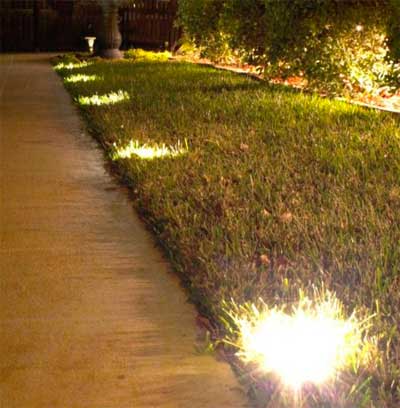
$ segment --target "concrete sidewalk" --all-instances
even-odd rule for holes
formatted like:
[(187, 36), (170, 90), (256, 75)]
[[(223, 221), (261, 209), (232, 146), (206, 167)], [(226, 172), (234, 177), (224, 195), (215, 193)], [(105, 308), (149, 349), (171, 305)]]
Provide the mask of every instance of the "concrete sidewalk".
[(186, 296), (141, 223), (134, 214), (126, 193), (118, 187), (105, 170), (101, 151), (82, 129), (82, 125), (60, 81), (50, 66), (46, 55), (0, 55), (0, 322), (0, 408), (95, 408), (188, 407), (232, 408), (248, 406), (229, 365), (195, 352), (196, 333), (194, 308), (186, 302)]

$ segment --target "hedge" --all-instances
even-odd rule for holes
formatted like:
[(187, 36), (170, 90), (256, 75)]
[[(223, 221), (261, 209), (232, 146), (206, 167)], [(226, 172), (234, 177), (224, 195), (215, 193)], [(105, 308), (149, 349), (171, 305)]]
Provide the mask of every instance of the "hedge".
[(373, 92), (384, 86), (397, 87), (397, 81), (400, 38), (399, 34), (400, 10), (400, 0), (189, 0), (179, 0), (179, 22), (183, 27), (187, 38), (200, 48), (203, 55), (214, 60), (225, 60), (233, 56), (243, 61), (258, 65), (265, 75), (270, 77), (300, 75), (307, 79), (310, 87), (335, 93)]

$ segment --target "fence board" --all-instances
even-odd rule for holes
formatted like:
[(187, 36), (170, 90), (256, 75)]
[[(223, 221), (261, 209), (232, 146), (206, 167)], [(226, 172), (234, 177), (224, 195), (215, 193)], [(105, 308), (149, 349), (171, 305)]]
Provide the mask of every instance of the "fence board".
[(146, 1), (137, 1), (134, 5), (129, 8), (125, 8), (121, 9), (121, 31), (124, 41), (124, 47), (128, 48), (133, 46), (158, 47), (174, 48), (180, 36), (180, 30), (174, 27), (174, 23), (176, 12), (176, 2), (172, 1), (169, 2), (157, 0), (150, 0)]

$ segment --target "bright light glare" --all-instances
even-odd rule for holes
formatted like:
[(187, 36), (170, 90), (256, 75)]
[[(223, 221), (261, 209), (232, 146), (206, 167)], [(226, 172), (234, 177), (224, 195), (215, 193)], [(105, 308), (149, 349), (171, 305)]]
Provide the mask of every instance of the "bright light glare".
[(84, 105), (90, 105), (95, 106), (115, 104), (121, 102), (125, 101), (130, 99), (129, 95), (126, 91), (120, 90), (116, 92), (112, 92), (108, 94), (100, 95), (96, 94), (91, 96), (79, 96), (77, 99), (79, 104)]
[(348, 322), (343, 322), (321, 316), (307, 316), (303, 311), (298, 311), (295, 315), (291, 316), (275, 311), (268, 316), (250, 335), (247, 346), (261, 356), (261, 365), (279, 374), (285, 382), (297, 389), (304, 382), (322, 383), (333, 374), (337, 364), (341, 364), (343, 358), (342, 354), (346, 352), (346, 337), (352, 329), (352, 325)]
[(88, 82), (90, 82), (94, 81), (99, 80), (99, 77), (96, 75), (91, 75), (77, 74), (75, 75), (71, 75), (67, 77), (64, 78), (64, 81), (67, 83)]
[(351, 366), (363, 357), (366, 347), (361, 326), (356, 320), (354, 316), (348, 319), (343, 318), (339, 302), (335, 299), (329, 299), (318, 305), (312, 305), (309, 300), (305, 299), (289, 314), (275, 308), (261, 313), (254, 308), (256, 318), (244, 318), (236, 319), (239, 328), (241, 350), (238, 354), (245, 361), (257, 363), (264, 372), (273, 372), (279, 376), (285, 384), (299, 390), (303, 384), (308, 383), (320, 384), (334, 377), (338, 370)]
[(356, 26), (356, 31), (359, 32), (363, 31), (363, 26), (359, 24), (357, 25)]
[(150, 146), (146, 144), (141, 145), (138, 141), (131, 140), (127, 146), (118, 148), (115, 144), (114, 147), (115, 151), (113, 156), (114, 160), (125, 158), (129, 158), (134, 155), (140, 157), (138, 158), (149, 160), (157, 158), (169, 157), (173, 157), (181, 155), (187, 152), (187, 143), (185, 140), (185, 147), (179, 142), (174, 146), (168, 146), (164, 144), (160, 145), (156, 145)]

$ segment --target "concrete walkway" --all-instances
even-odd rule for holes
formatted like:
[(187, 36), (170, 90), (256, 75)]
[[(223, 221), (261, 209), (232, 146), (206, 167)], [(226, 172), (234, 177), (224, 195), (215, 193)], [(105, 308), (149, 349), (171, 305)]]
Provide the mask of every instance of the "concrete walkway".
[(48, 63), (48, 55), (2, 55), (0, 59), (0, 274), (0, 408), (77, 408), (206, 407), (217, 408), (246, 406), (246, 401), (229, 366), (195, 351), (196, 333), (194, 308), (186, 302), (186, 296), (141, 223), (134, 214), (127, 196), (105, 171), (102, 154), (88, 135), (83, 133), (82, 125), (60, 81)]

